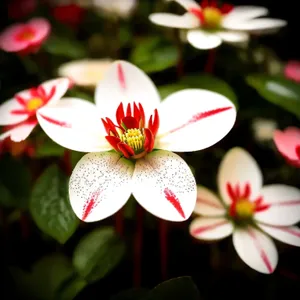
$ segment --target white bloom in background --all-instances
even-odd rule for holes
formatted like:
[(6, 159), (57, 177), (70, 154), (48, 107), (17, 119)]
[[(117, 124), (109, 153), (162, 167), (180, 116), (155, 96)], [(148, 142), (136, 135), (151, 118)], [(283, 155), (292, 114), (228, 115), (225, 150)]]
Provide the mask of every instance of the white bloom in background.
[(197, 201), (194, 212), (202, 216), (194, 219), (190, 226), (190, 234), (194, 237), (201, 240), (215, 240), (224, 238), (232, 234), (234, 247), (242, 260), (253, 269), (262, 273), (271, 273), (275, 270), (278, 260), (278, 254), (274, 243), (270, 236), (282, 242), (296, 246), (300, 246), (300, 228), (292, 226), (300, 221), (300, 190), (294, 187), (278, 184), (262, 186), (263, 178), (259, 167), (251, 155), (241, 148), (232, 148), (225, 156), (221, 162), (217, 178), (219, 190), (222, 201), (211, 191), (203, 187), (199, 187)]
[(252, 127), (255, 139), (260, 142), (270, 141), (273, 140), (274, 133), (277, 128), (277, 122), (270, 119), (258, 118), (253, 120)]
[(176, 15), (168, 13), (155, 13), (150, 15), (149, 19), (154, 23), (162, 26), (185, 29), (188, 29), (186, 38), (190, 44), (199, 49), (211, 49), (219, 46), (223, 41), (229, 43), (245, 43), (249, 38), (249, 33), (263, 33), (272, 32), (288, 24), (284, 20), (265, 18), (258, 18), (268, 14), (268, 10), (264, 7), (248, 6), (240, 6), (234, 7), (225, 3), (220, 7), (217, 6), (215, 1), (203, 1), (200, 7), (195, 0), (173, 0), (185, 8), (188, 11), (182, 15)]
[(106, 72), (111, 65), (114, 60), (108, 59), (87, 59), (83, 60), (78, 60), (65, 63), (60, 66), (57, 73), (61, 76), (70, 78), (75, 84), (79, 86), (94, 87), (98, 84), (100, 80), (102, 80)]
[(110, 216), (124, 206), (132, 193), (141, 206), (154, 215), (170, 221), (183, 221), (189, 218), (194, 208), (196, 200), (196, 184), (191, 170), (182, 158), (170, 151), (184, 152), (200, 150), (212, 146), (224, 137), (231, 130), (237, 114), (234, 105), (224, 96), (214, 92), (198, 89), (187, 89), (174, 93), (161, 102), (158, 91), (148, 76), (134, 65), (124, 61), (115, 61), (96, 88), (96, 106), (89, 102), (80, 101), (76, 107), (45, 108), (38, 115), (39, 122), (49, 137), (62, 146), (76, 151), (89, 152), (79, 161), (72, 174), (69, 184), (69, 193), (71, 205), (76, 215), (83, 221), (90, 222), (101, 220)]
[(129, 17), (135, 8), (137, 4), (137, 0), (93, 0), (93, 5), (98, 8), (105, 13), (118, 16), (122, 18), (126, 18)]

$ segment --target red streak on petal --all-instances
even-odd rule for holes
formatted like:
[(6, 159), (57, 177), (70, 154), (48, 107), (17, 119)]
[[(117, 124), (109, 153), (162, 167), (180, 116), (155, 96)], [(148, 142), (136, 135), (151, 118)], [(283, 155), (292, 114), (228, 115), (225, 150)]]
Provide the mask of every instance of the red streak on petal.
[(299, 159), (300, 159), (300, 145), (296, 146), (296, 153)]
[(17, 109), (13, 110), (9, 113), (16, 115), (28, 114), (30, 113), (26, 110), (20, 109)]
[(206, 231), (212, 230), (218, 228), (216, 227), (222, 226), (228, 223), (227, 222), (226, 220), (225, 220), (223, 220), (221, 221), (210, 225), (199, 227), (195, 229), (190, 233), (193, 235), (198, 235)]
[(118, 64), (117, 68), (118, 74), (118, 80), (121, 87), (121, 88), (125, 90), (126, 88), (126, 84), (124, 72), (122, 67), (121, 64)]
[(269, 206), (287, 206), (300, 205), (300, 200), (292, 200), (288, 201), (284, 201), (275, 203), (269, 203)]
[(279, 229), (288, 233), (295, 236), (300, 238), (300, 230), (293, 229), (286, 227), (277, 227), (277, 229)]
[(52, 123), (52, 124), (66, 128), (70, 128), (72, 127), (71, 124), (67, 123), (68, 122), (61, 121), (45, 116), (41, 114), (40, 115), (41, 117), (50, 123)]
[(231, 184), (227, 182), (226, 186), (227, 192), (233, 203), (234, 202), (237, 200), (234, 189), (233, 188)]
[(197, 198), (197, 203), (201, 203), (206, 205), (212, 207), (220, 209), (224, 208), (222, 206), (217, 204), (217, 203), (212, 202), (206, 199), (201, 198)]
[(99, 203), (98, 199), (100, 194), (101, 193), (99, 189), (97, 191), (93, 192), (89, 200), (87, 200), (83, 208), (83, 212), (82, 219), (84, 222), (88, 216), (89, 216), (92, 211)]
[(251, 194), (251, 188), (249, 183), (246, 183), (245, 190), (244, 191), (244, 195), (243, 193), (242, 198), (249, 198), (249, 197)]
[(252, 238), (255, 245), (255, 246), (259, 252), (262, 260), (270, 273), (272, 273), (274, 270), (270, 261), (265, 251), (259, 241), (254, 231), (250, 229), (248, 231), (251, 237)]
[(25, 98), (24, 100), (21, 96), (15, 95), (14, 97), (19, 104), (26, 107), (26, 103)]
[(201, 22), (202, 23), (204, 23), (204, 15), (202, 10), (200, 9), (194, 8), (192, 8), (188, 11), (192, 14), (198, 18)]
[(165, 198), (171, 203), (181, 216), (185, 219), (185, 215), (178, 198), (177, 197), (170, 189), (166, 188), (164, 190)]
[(173, 133), (177, 131), (186, 127), (187, 126), (197, 122), (208, 117), (213, 116), (222, 112), (232, 109), (232, 107), (222, 107), (224, 108), (219, 108), (212, 110), (204, 112), (199, 113), (193, 116), (189, 121), (182, 125), (169, 131), (169, 133)]

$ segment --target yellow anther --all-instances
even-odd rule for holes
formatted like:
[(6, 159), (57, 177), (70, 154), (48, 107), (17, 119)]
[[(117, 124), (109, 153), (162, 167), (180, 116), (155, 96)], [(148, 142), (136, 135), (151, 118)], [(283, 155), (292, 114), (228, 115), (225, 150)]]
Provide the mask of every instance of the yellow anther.
[(145, 138), (140, 129), (128, 129), (120, 138), (122, 142), (124, 142), (128, 145), (136, 152), (143, 150), (144, 142)]
[(222, 13), (218, 8), (212, 7), (208, 7), (203, 10), (204, 19), (204, 23), (206, 27), (214, 29), (214, 28), (218, 28), (220, 26), (222, 19)]
[(235, 206), (237, 216), (241, 218), (248, 218), (252, 216), (254, 212), (255, 208), (255, 204), (251, 202), (247, 199), (240, 199), (236, 204), (236, 208)]
[(37, 97), (35, 98), (30, 99), (26, 105), (26, 106), (29, 111), (33, 111), (37, 109), (43, 105), (43, 100), (40, 98)]

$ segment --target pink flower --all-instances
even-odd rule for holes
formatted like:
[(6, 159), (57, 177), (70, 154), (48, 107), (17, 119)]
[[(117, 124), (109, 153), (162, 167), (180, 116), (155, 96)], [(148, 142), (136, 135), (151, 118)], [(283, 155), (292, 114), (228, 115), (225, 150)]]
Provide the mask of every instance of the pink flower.
[(0, 38), (0, 48), (7, 52), (16, 52), (23, 55), (31, 53), (38, 51), (41, 45), (47, 38), (50, 32), (51, 28), (50, 23), (46, 19), (40, 18), (35, 18), (26, 23), (18, 23), (13, 25), (9, 27), (1, 33)]
[(289, 61), (286, 65), (284, 69), (284, 73), (285, 77), (291, 80), (293, 80), (297, 82), (300, 82), (300, 62), (298, 61)]
[(37, 1), (35, 0), (12, 0), (8, 5), (8, 16), (13, 19), (19, 19), (25, 17), (30, 14), (35, 10), (37, 5)]
[(289, 163), (297, 167), (300, 167), (300, 129), (295, 127), (289, 127), (284, 130), (285, 131), (276, 130), (274, 134), (274, 141), (277, 148), (280, 153), (285, 157), (288, 162)]

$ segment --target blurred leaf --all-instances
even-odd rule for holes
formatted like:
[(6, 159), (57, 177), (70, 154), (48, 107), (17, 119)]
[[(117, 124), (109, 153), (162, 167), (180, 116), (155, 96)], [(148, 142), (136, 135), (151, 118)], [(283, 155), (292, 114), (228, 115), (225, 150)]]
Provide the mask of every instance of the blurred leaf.
[(6, 206), (12, 207), (23, 208), (21, 209), (27, 208), (30, 196), (30, 187), (31, 175), (29, 170), (25, 164), (22, 161), (14, 159), (9, 156), (4, 156), (0, 161), (0, 182), (1, 198), (0, 203)]
[(175, 46), (167, 43), (159, 37), (151, 37), (139, 41), (133, 50), (130, 57), (131, 62), (148, 73), (157, 72), (162, 71), (168, 68), (172, 67), (176, 65), (178, 60), (178, 52)]
[(125, 245), (115, 232), (113, 227), (102, 227), (104, 228), (97, 229), (89, 233), (80, 241), (75, 250), (73, 256), (73, 263), (79, 274), (87, 280), (87, 281), (92, 282), (99, 280), (109, 273), (113, 269), (114, 269), (121, 260), (125, 252)]
[(237, 107), (238, 107), (238, 103), (237, 98), (232, 88), (224, 81), (223, 80), (211, 75), (205, 74), (201, 75), (192, 75), (186, 76), (181, 79), (179, 83), (187, 86), (190, 88), (195, 88), (204, 89), (216, 92), (223, 95), (231, 100), (233, 104)]
[(269, 76), (261, 74), (255, 74), (247, 76), (246, 80), (248, 84), (252, 87), (264, 98), (268, 101), (294, 114), (300, 119), (300, 85), (292, 81), (282, 78), (273, 76)]
[(196, 286), (190, 277), (180, 277), (173, 279), (169, 280), (162, 283), (157, 286), (152, 290), (149, 293), (146, 297), (142, 298), (144, 300), (171, 300), (169, 299), (176, 300), (199, 300), (200, 298), (199, 292)]
[(94, 96), (86, 92), (80, 90), (74, 87), (68, 91), (68, 96), (78, 98), (80, 98), (88, 101), (94, 103)]
[(59, 254), (55, 254), (44, 257), (35, 263), (32, 268), (31, 272), (26, 272), (18, 268), (11, 268), (11, 272), (18, 289), (23, 295), (23, 299), (46, 300), (56, 300), (60, 299), (65, 300), (70, 300), (74, 298), (58, 298), (56, 294), (63, 283), (76, 275), (75, 271), (71, 263), (68, 258), (64, 256)]
[(111, 298), (110, 300), (142, 300), (149, 292), (149, 290), (148, 289), (140, 288), (134, 288), (129, 290), (123, 291), (112, 297)]
[(178, 83), (174, 83), (176, 84), (171, 84), (160, 86), (159, 85), (158, 90), (160, 94), (162, 100), (164, 99), (171, 94), (180, 90), (188, 88), (189, 86), (184, 84)]
[(57, 166), (50, 166), (41, 176), (36, 182), (32, 192), (30, 206), (30, 210), (33, 218), (39, 228), (62, 244), (66, 242), (72, 235), (78, 226), (79, 220), (73, 212), (69, 202), (68, 193), (68, 180), (60, 171)]
[(74, 39), (70, 39), (65, 37), (53, 36), (51, 36), (44, 44), (43, 46), (45, 51), (53, 55), (63, 56), (64, 57), (72, 59), (76, 59), (83, 58), (87, 56), (86, 50), (84, 47), (84, 43), (82, 43)]
[(73, 278), (73, 276), (70, 281), (64, 282), (60, 289), (57, 293), (55, 300), (71, 300), (75, 298), (77, 294), (81, 291), (86, 287), (87, 283), (84, 279), (77, 277)]
[(72, 168), (74, 168), (78, 162), (85, 154), (85, 153), (75, 151), (71, 151), (71, 162)]
[(39, 158), (46, 157), (55, 157), (57, 156), (61, 157), (64, 153), (65, 149), (50, 139), (51, 138), (46, 137), (46, 139), (43, 139), (39, 146), (36, 147), (35, 157)]

